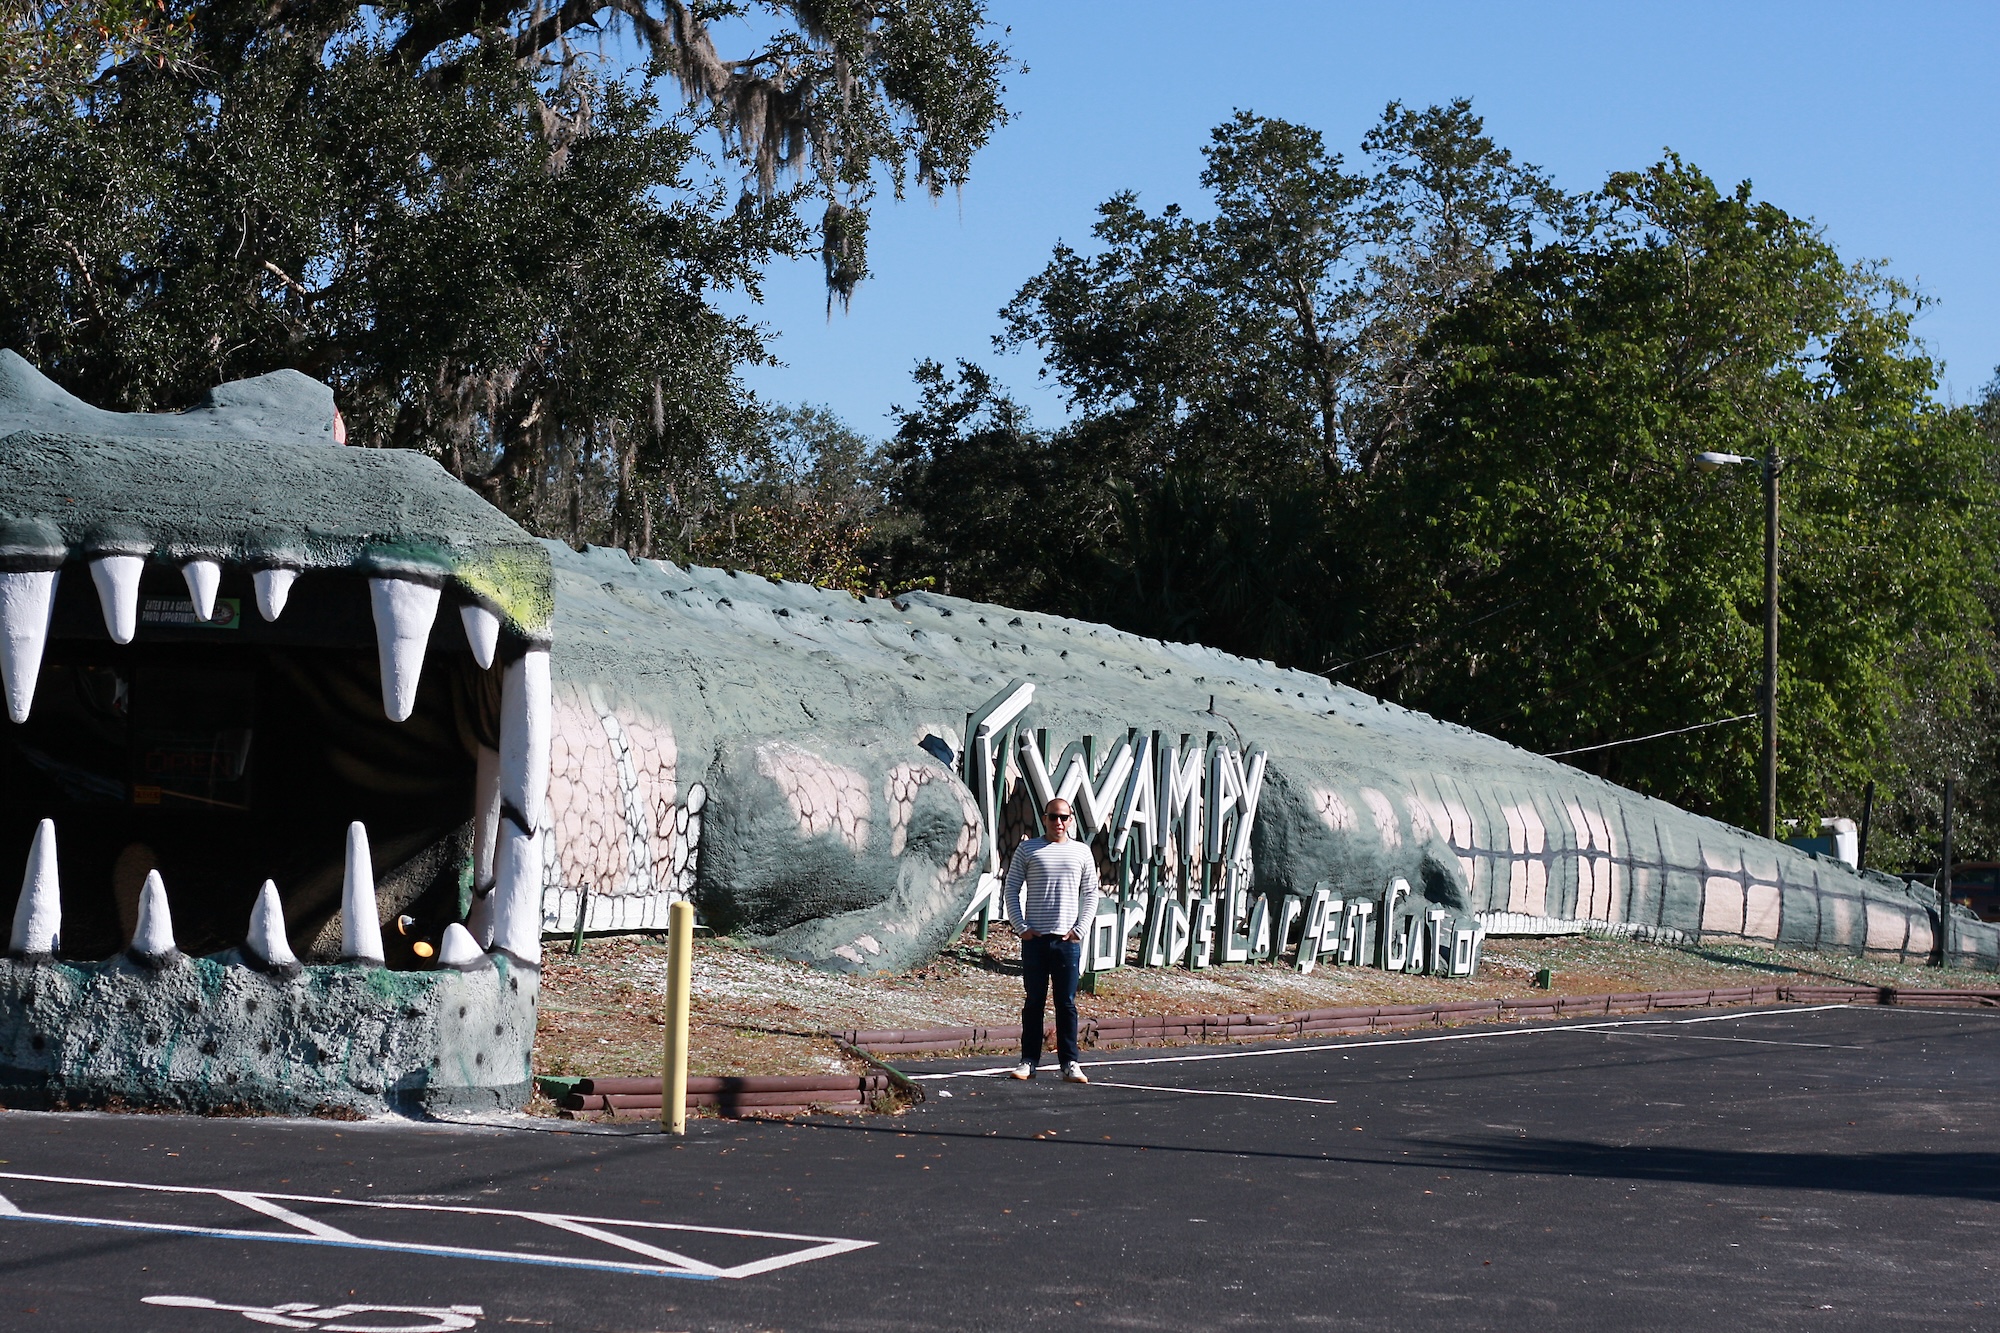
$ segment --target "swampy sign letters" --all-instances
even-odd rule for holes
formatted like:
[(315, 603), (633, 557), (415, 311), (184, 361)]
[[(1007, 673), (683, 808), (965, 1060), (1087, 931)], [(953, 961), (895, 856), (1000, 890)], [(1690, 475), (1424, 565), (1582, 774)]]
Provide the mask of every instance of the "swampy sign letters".
[[(1485, 928), (1412, 893), (1409, 883), (1398, 877), (1372, 899), (1357, 886), (1343, 897), (1324, 881), (1305, 894), (1255, 890), (1253, 849), (1268, 757), (1261, 748), (1248, 752), (1209, 733), (1205, 742), (1130, 729), (1099, 758), (1095, 735), (1075, 740), (1051, 763), (1048, 731), (1028, 732), (1017, 723), (1034, 697), (1034, 684), (1018, 679), (968, 717), (961, 771), (979, 806), (986, 871), (967, 916), (978, 916), (982, 933), (1000, 907), (1004, 867), (1002, 853), (1043, 828), (1040, 813), (1057, 797), (1072, 805), (1075, 836), (1096, 840), (1107, 890), (1086, 941), (1085, 970), (1100, 971), (1123, 966), (1137, 941), (1136, 963), (1197, 969), (1220, 964), (1272, 962), (1289, 955), (1302, 972), (1322, 961), (1461, 976), (1473, 973)], [(924, 747), (949, 757), (949, 742), (931, 734)], [(1007, 761), (1018, 756), (1018, 781)]]
[[(0, 1083), (11, 1100), (74, 1103), (111, 1098), (194, 1107), (511, 1105), (527, 1094), (543, 932), (653, 928), (683, 898), (717, 931), (825, 968), (866, 973), (921, 963), (991, 904), (994, 884), (1049, 791), (1071, 795), (1101, 847), (1109, 903), (1092, 939), (1095, 963), (1339, 962), (1469, 973), (1483, 932), (1581, 922), (1923, 958), (1940, 946), (1932, 891), (1783, 847), (1304, 673), (1097, 626), (923, 593), (885, 600), (537, 541), (418, 454), (337, 445), (331, 392), (290, 371), (217, 388), (195, 411), (160, 417), (99, 412), (0, 352), (0, 883), (19, 886), (0, 984)], [(1996, 929), (1964, 918), (1947, 934), (1955, 962), (1996, 964)]]

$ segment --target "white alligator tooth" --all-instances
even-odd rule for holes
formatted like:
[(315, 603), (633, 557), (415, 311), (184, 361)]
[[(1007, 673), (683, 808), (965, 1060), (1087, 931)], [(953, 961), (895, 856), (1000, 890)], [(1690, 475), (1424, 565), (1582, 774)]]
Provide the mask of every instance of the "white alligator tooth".
[(365, 826), (357, 820), (348, 826), (342, 909), (342, 958), (346, 961), (383, 963), (385, 959), (370, 849)]
[(497, 612), (480, 603), (469, 602), (460, 607), (462, 624), (475, 661), (481, 669), (491, 668), (496, 657), (501, 620)]
[(136, 632), (140, 584), (145, 562), (143, 557), (132, 555), (111, 555), (92, 561), (91, 568), (107, 630), (113, 642), (121, 645), (131, 642)]
[(252, 574), (255, 598), (261, 617), (268, 622), (274, 622), (280, 617), (286, 605), (291, 587), (298, 575), (298, 570), (279, 567), (259, 570)]
[(486, 956), (470, 933), (461, 924), (453, 923), (445, 927), (440, 938), (437, 956), (438, 965), (461, 969), (481, 965), (485, 960)]
[(212, 619), (220, 577), (220, 566), (217, 561), (205, 560), (190, 560), (181, 569), (190, 594), (196, 619), (205, 622)]
[(9, 951), (16, 955), (31, 956), (51, 955), (57, 950), (61, 921), (61, 912), (55, 831), (52, 820), (45, 818), (39, 822), (31, 847), (13, 920)]
[(29, 716), (51, 620), (59, 571), (0, 572), (0, 683), (4, 683), (8, 713), (15, 723), (24, 723)]
[(497, 885), (493, 892), (494, 909), (493, 951), (506, 953), (524, 964), (539, 965), (541, 956), (542, 892), (542, 852), (540, 836), (526, 833), (510, 821), (503, 823), (497, 853)]
[(491, 947), (494, 935), (496, 912), (497, 891), (475, 891), (466, 918), (465, 927), (483, 949)]
[(500, 746), (502, 799), (532, 828), (538, 826), (549, 770), (551, 720), (550, 665), (548, 649), (536, 647), (508, 666), (503, 679)]
[(252, 909), (244, 949), (256, 960), (268, 967), (287, 969), (299, 967), (298, 960), (290, 947), (286, 932), (281, 901), (274, 881), (266, 880)]
[(370, 578), (371, 599), (378, 642), (378, 655), (384, 706), (390, 720), (401, 722), (409, 718), (414, 709), (418, 683), (431, 630), (439, 604), (441, 589), (409, 579), (386, 577)]
[(474, 827), (475, 837), (474, 860), (474, 888), (480, 895), (486, 894), (494, 885), (494, 851), (497, 839), (502, 805), (499, 752), (481, 744), (476, 752)]
[(132, 954), (148, 958), (161, 958), (173, 953), (176, 947), (167, 897), (162, 878), (156, 869), (148, 872), (139, 899), (136, 924), (130, 946)]

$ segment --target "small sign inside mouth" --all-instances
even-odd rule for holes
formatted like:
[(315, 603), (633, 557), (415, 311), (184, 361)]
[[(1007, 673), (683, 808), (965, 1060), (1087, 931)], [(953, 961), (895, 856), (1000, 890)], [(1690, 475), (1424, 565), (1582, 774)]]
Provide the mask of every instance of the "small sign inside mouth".
[(230, 630), (239, 629), (241, 622), (241, 598), (216, 598), (213, 617), (206, 621), (196, 618), (192, 601), (185, 599), (148, 597), (142, 602), (140, 624)]

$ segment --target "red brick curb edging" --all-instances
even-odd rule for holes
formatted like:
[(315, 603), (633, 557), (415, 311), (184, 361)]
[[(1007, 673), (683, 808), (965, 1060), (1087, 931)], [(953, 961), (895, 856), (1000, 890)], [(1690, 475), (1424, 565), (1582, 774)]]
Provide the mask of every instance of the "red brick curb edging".
[[(1084, 1046), (1141, 1045), (1177, 1042), (1207, 1043), (1258, 1038), (1392, 1030), (1466, 1022), (1599, 1015), (1776, 1002), (1811, 1003), (1933, 1004), (1949, 1007), (2000, 1007), (2000, 990), (1784, 985), (1580, 996), (1541, 996), (1428, 1004), (1344, 1007), (1275, 1014), (1192, 1015), (1084, 1019), (1078, 1037)], [(909, 1030), (857, 1030), (834, 1033), (837, 1040), (875, 1055), (972, 1052), (980, 1049), (1013, 1050), (1019, 1042), (1017, 1025)]]

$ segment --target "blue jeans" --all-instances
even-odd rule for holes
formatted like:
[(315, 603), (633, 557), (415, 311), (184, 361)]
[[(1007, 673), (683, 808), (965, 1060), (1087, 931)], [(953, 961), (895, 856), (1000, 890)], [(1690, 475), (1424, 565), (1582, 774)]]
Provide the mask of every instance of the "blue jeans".
[(1058, 1058), (1063, 1063), (1079, 1060), (1078, 1030), (1075, 996), (1079, 978), (1082, 943), (1043, 933), (1022, 942), (1021, 949), (1026, 997), (1022, 1013), (1021, 1059), (1035, 1065), (1042, 1055), (1046, 993), (1053, 984)]

